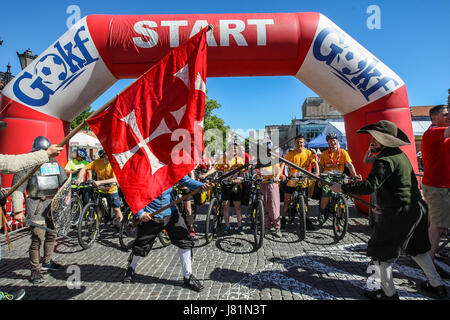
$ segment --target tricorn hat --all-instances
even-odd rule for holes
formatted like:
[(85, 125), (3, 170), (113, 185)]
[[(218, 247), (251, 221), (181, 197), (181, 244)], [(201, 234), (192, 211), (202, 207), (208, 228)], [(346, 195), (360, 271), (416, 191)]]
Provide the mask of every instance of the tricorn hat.
[(360, 133), (370, 134), (374, 138), (382, 145), (388, 147), (398, 147), (406, 145), (411, 144), (411, 143), (407, 136), (403, 131), (398, 128), (396, 124), (390, 121), (386, 120), (381, 120), (374, 124), (367, 125), (358, 130), (357, 132)]

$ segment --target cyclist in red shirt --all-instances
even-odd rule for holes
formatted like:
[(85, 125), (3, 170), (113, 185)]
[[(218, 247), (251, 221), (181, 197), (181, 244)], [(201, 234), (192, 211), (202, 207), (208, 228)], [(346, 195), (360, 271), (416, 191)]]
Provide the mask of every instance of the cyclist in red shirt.
[[(422, 137), (421, 148), (424, 170), (422, 184), (423, 194), (429, 206), (429, 215), (430, 221), (429, 230), (429, 234), (431, 246), (430, 255), (433, 260), (439, 244), (441, 234), (448, 228), (450, 228), (450, 170), (449, 166), (450, 160), (450, 118), (447, 105), (440, 105), (430, 109), (430, 116), (432, 123)], [(443, 270), (436, 266), (437, 271), (444, 277)]]

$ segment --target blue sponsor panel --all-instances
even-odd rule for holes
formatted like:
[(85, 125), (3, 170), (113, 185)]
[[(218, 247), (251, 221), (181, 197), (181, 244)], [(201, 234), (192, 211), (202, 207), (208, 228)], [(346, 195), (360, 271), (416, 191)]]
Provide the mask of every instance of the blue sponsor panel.
[[(48, 103), (52, 95), (67, 88), (70, 84), (84, 72), (86, 67), (100, 58), (92, 56), (85, 45), (93, 41), (88, 37), (83, 38), (80, 34), (87, 32), (84, 25), (76, 31), (72, 40), (65, 43), (58, 41), (52, 46), (56, 51), (45, 55), (40, 58), (35, 65), (32, 73), (25, 71), (15, 80), (13, 87), (13, 91), (18, 100), (27, 105), (35, 107), (42, 107)], [(77, 53), (73, 53), (76, 48)]]
[(344, 33), (339, 30), (332, 27), (327, 27), (320, 31), (313, 44), (313, 55), (315, 59), (326, 64), (332, 69), (331, 72), (353, 90), (359, 91), (368, 102), (372, 100), (370, 96), (380, 89), (384, 89), (386, 93), (390, 91), (388, 84), (391, 83), (396, 87), (400, 84), (395, 78), (383, 74), (382, 68), (377, 68), (380, 61), (373, 57), (368, 57), (361, 49), (354, 45), (349, 43)]

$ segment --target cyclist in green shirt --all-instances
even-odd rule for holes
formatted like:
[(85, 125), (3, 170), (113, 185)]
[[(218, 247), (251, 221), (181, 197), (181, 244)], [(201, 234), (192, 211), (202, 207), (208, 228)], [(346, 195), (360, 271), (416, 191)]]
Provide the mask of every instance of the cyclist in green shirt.
[(80, 169), (84, 167), (89, 163), (86, 159), (87, 157), (87, 153), (85, 149), (83, 148), (78, 148), (76, 153), (76, 157), (68, 162), (65, 167), (64, 169), (67, 175), (72, 174), (72, 181), (76, 181), (78, 178), (78, 173)]

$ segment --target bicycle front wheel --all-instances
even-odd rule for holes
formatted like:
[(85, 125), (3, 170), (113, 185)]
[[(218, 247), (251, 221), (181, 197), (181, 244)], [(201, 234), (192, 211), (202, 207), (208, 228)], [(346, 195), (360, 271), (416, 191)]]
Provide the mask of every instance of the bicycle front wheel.
[(72, 197), (71, 202), (71, 217), (72, 215), (71, 224), (72, 226), (76, 226), (78, 225), (82, 210), (83, 209), (82, 204), (81, 198), (77, 195), (76, 195)]
[(252, 215), (254, 224), (253, 222), (254, 229), (253, 227), (253, 232), (255, 243), (255, 249), (257, 250), (262, 247), (264, 236), (264, 208), (263, 203), (260, 199), (256, 202), (256, 206), (253, 209)]
[(124, 251), (128, 251), (133, 245), (137, 235), (137, 226), (133, 224), (133, 218), (134, 216), (131, 210), (131, 209), (128, 208), (123, 217), (122, 224), (121, 222), (119, 233), (119, 242), (121, 246), (121, 247)]
[(212, 240), (215, 235), (217, 230), (219, 217), (220, 213), (220, 206), (221, 204), (219, 203), (217, 198), (213, 198), (210, 203), (207, 214), (206, 219), (206, 226), (205, 235), (206, 243), (208, 243)]
[(334, 205), (333, 224), (333, 229), (335, 240), (339, 241), (344, 238), (347, 231), (348, 225), (348, 205), (346, 200), (344, 196), (340, 195)]
[(83, 209), (81, 215), (78, 225), (78, 241), (82, 248), (87, 249), (92, 246), (97, 237), (99, 233), (99, 218), (96, 206), (92, 203), (88, 203)]

